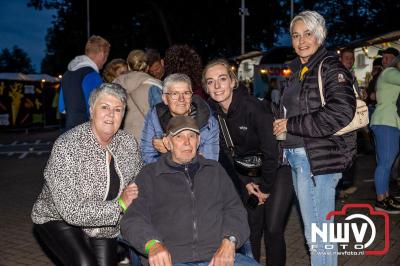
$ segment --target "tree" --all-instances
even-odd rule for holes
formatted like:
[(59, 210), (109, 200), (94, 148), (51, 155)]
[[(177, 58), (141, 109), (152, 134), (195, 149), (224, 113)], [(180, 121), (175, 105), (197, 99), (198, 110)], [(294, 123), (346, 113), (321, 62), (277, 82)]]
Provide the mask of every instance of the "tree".
[[(215, 57), (232, 57), (240, 54), (240, 23), (239, 8), (241, 4), (241, 0), (204, 0), (198, 1), (174, 0), (116, 1), (112, 4), (108, 1), (100, 1), (90, 0), (90, 19), (91, 33), (105, 37), (111, 44), (110, 58), (126, 58), (127, 54), (133, 49), (155, 48), (163, 52), (172, 44), (185, 43), (195, 48), (205, 61)], [(307, 0), (294, 0), (295, 14), (306, 9), (315, 10), (321, 13), (326, 19), (328, 30), (327, 44), (332, 45), (351, 41), (361, 38), (394, 30), (398, 27), (397, 16), (400, 12), (400, 0), (323, 0), (319, 1)], [(47, 53), (42, 63), (42, 72), (58, 75), (65, 71), (68, 63), (75, 56), (83, 53), (86, 40), (86, 1), (78, 0), (28, 0), (30, 5), (37, 9), (52, 8), (57, 10), (57, 17), (49, 31), (46, 38)], [(284, 0), (271, 0), (255, 1), (247, 0), (246, 5), (250, 14), (246, 19), (246, 32), (245, 41), (246, 51), (268, 49), (272, 47), (282, 34), (287, 34), (289, 30), (290, 16), (290, 1)]]
[(14, 72), (30, 74), (35, 72), (32, 65), (31, 60), (25, 51), (24, 51), (20, 48), (16, 46), (14, 46), (11, 51), (7, 48), (3, 49), (2, 50), (0, 54), (0, 72)]

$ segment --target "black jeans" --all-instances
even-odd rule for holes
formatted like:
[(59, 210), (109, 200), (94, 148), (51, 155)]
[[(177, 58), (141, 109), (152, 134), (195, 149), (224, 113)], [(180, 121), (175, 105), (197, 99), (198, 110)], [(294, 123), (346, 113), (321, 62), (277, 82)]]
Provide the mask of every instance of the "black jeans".
[[(250, 240), (254, 257), (258, 261), (260, 261), (261, 249), (261, 240), (264, 231), (264, 240), (266, 249), (267, 265), (285, 265), (286, 259), (286, 246), (284, 236), (284, 231), (287, 219), (288, 211), (292, 201), (293, 193), (293, 187), (290, 167), (284, 166), (278, 169), (276, 180), (270, 195), (265, 204), (261, 205), (254, 209), (246, 207), (248, 214), (248, 219), (250, 230)], [(243, 197), (245, 203), (248, 196), (246, 192)]]
[(97, 266), (114, 266), (118, 265), (117, 252), (117, 242), (116, 238), (91, 238), (86, 235), (81, 228), (69, 225), (62, 221), (52, 221), (44, 224), (35, 224), (34, 229), (40, 238), (54, 254), (64, 265)]

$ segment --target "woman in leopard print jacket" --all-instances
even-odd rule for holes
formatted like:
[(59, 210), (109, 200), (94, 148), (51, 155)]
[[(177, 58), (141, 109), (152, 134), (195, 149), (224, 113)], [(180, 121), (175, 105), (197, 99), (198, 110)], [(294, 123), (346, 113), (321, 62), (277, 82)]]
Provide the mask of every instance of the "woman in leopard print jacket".
[(119, 130), (126, 104), (126, 94), (124, 89), (118, 85), (105, 83), (92, 93), (90, 97), (90, 110), (91, 120), (72, 129), (59, 137), (54, 144), (52, 152), (44, 172), (44, 184), (43, 189), (33, 207), (32, 216), (35, 230), (42, 239), (64, 265), (117, 265), (116, 244), (116, 238), (119, 233), (119, 223), (123, 212), (138, 195), (138, 187), (133, 183), (129, 184), (136, 176), (143, 165), (135, 139), (123, 131)]

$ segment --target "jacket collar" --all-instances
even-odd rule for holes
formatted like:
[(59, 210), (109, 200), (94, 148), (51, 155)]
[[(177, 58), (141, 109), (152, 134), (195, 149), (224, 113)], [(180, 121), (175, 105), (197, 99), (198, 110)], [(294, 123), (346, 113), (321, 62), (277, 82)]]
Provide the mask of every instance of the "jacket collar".
[(299, 58), (298, 57), (292, 61), (289, 65), (289, 66), (293, 72), (294, 75), (299, 75), (299, 77), (303, 77), (317, 65), (321, 60), (329, 55), (331, 55), (324, 46), (320, 46), (315, 53), (311, 56), (309, 60), (306, 64), (302, 64)]
[(212, 165), (212, 162), (197, 154), (193, 159), (192, 161), (186, 164), (179, 164), (175, 162), (172, 160), (172, 156), (170, 152), (167, 153), (162, 155), (158, 161), (156, 163), (155, 171), (155, 175), (158, 176), (162, 174), (166, 174), (179, 173), (184, 171), (185, 166), (190, 167), (188, 168), (193, 167), (199, 169), (203, 168), (203, 167)]
[(89, 136), (89, 143), (90, 143), (99, 149), (105, 151), (105, 150), (109, 150), (112, 152), (116, 150), (118, 143), (117, 139), (120, 134), (120, 130), (117, 131), (112, 138), (110, 142), (105, 148), (101, 146), (93, 132), (91, 126), (91, 122), (89, 121), (83, 124), (82, 125), (82, 129), (85, 135)]
[[(196, 121), (200, 129), (207, 125), (209, 118), (211, 114), (210, 109), (206, 102), (200, 97), (195, 94), (192, 99), (191, 107), (190, 109), (189, 116), (193, 117)], [(157, 114), (160, 124), (165, 133), (168, 122), (172, 117), (172, 116), (169, 110), (168, 106), (161, 102), (155, 106)]]

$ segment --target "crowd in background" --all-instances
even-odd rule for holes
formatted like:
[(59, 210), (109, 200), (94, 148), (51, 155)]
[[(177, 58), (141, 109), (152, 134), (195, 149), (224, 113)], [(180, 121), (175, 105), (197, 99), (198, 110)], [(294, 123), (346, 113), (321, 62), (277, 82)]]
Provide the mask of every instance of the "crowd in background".
[[(313, 265), (337, 265), (337, 247), (335, 243), (312, 242), (311, 237), (311, 224), (315, 223), (321, 227), (327, 213), (335, 209), (335, 197), (348, 197), (357, 190), (354, 178), (354, 161), (357, 151), (357, 138), (364, 137), (374, 142), (377, 159), (375, 175), (376, 199), (375, 208), (394, 214), (400, 213), (400, 203), (389, 191), (390, 170), (399, 152), (400, 120), (396, 104), (400, 91), (400, 59), (398, 50), (390, 48), (383, 51), (382, 58), (374, 61), (371, 80), (366, 88), (359, 88), (352, 69), (354, 62), (354, 51), (349, 48), (341, 50), (340, 57), (326, 49), (324, 45), (327, 32), (324, 18), (315, 11), (304, 11), (295, 17), (290, 24), (292, 44), (297, 56), (290, 64), (292, 72), (284, 88), (280, 88), (272, 78), (266, 98), (262, 101), (249, 94), (249, 90), (240, 82), (228, 61), (224, 59), (211, 60), (204, 67), (197, 52), (188, 45), (174, 45), (167, 49), (163, 58), (155, 49), (131, 50), (126, 59), (116, 58), (106, 63), (112, 46), (101, 36), (90, 36), (85, 48), (85, 54), (73, 59), (62, 79), (59, 111), (65, 114), (65, 132), (56, 142), (44, 173), (45, 185), (33, 209), (32, 218), (38, 233), (63, 264), (117, 265), (117, 243), (124, 243), (128, 248), (132, 265), (140, 265), (138, 256), (148, 257), (150, 265), (171, 265), (171, 256), (168, 250), (167, 241), (144, 226), (143, 241), (136, 241), (131, 233), (128, 238), (119, 233), (120, 220), (128, 228), (130, 223), (122, 217), (127, 210), (132, 221), (131, 205), (138, 201), (141, 208), (134, 211), (137, 216), (143, 208), (147, 214), (143, 221), (154, 224), (149, 215), (156, 207), (142, 202), (139, 195), (150, 195), (134, 182), (139, 175), (143, 179), (142, 169), (152, 176), (157, 173), (160, 161), (170, 165), (174, 171), (186, 171), (190, 186), (196, 185), (196, 173), (208, 164), (186, 161), (182, 164), (168, 163), (168, 156), (182, 152), (175, 149), (172, 140), (183, 143), (187, 153), (193, 145), (202, 158), (220, 162), (228, 176), (246, 211), (245, 219), (248, 223), (249, 239), (240, 239), (246, 234), (226, 232), (217, 237), (232, 242), (237, 252), (260, 261), (262, 237), (265, 241), (267, 265), (286, 265), (286, 249), (284, 233), (289, 208), (294, 197), (298, 201), (304, 226), (304, 232)], [(216, 256), (197, 257), (208, 247), (195, 236), (173, 246), (185, 254), (188, 248), (194, 252), (190, 255), (178, 257), (181, 263), (195, 262), (197, 266), (210, 261), (216, 265), (232, 265), (237, 260), (222, 251), (226, 246), (215, 246)], [(367, 103), (371, 117), (370, 127), (338, 136), (335, 133), (350, 123), (356, 113), (356, 96), (353, 91), (353, 85)], [(174, 133), (173, 119), (184, 116), (190, 117), (197, 125), (189, 127), (190, 121), (183, 121), (185, 127)], [(244, 161), (248, 164), (258, 164), (258, 172), (242, 172), (237, 164)], [(183, 214), (176, 210), (168, 209), (168, 214), (194, 216), (193, 228), (181, 228), (197, 232), (195, 206), (192, 213)], [(325, 105), (321, 105), (318, 80), (321, 75), (324, 86)], [(178, 133), (186, 129), (196, 134), (182, 136)], [(323, 248), (326, 243), (335, 247), (327, 252)], [(159, 217), (161, 211), (157, 210), (154, 217)]]

